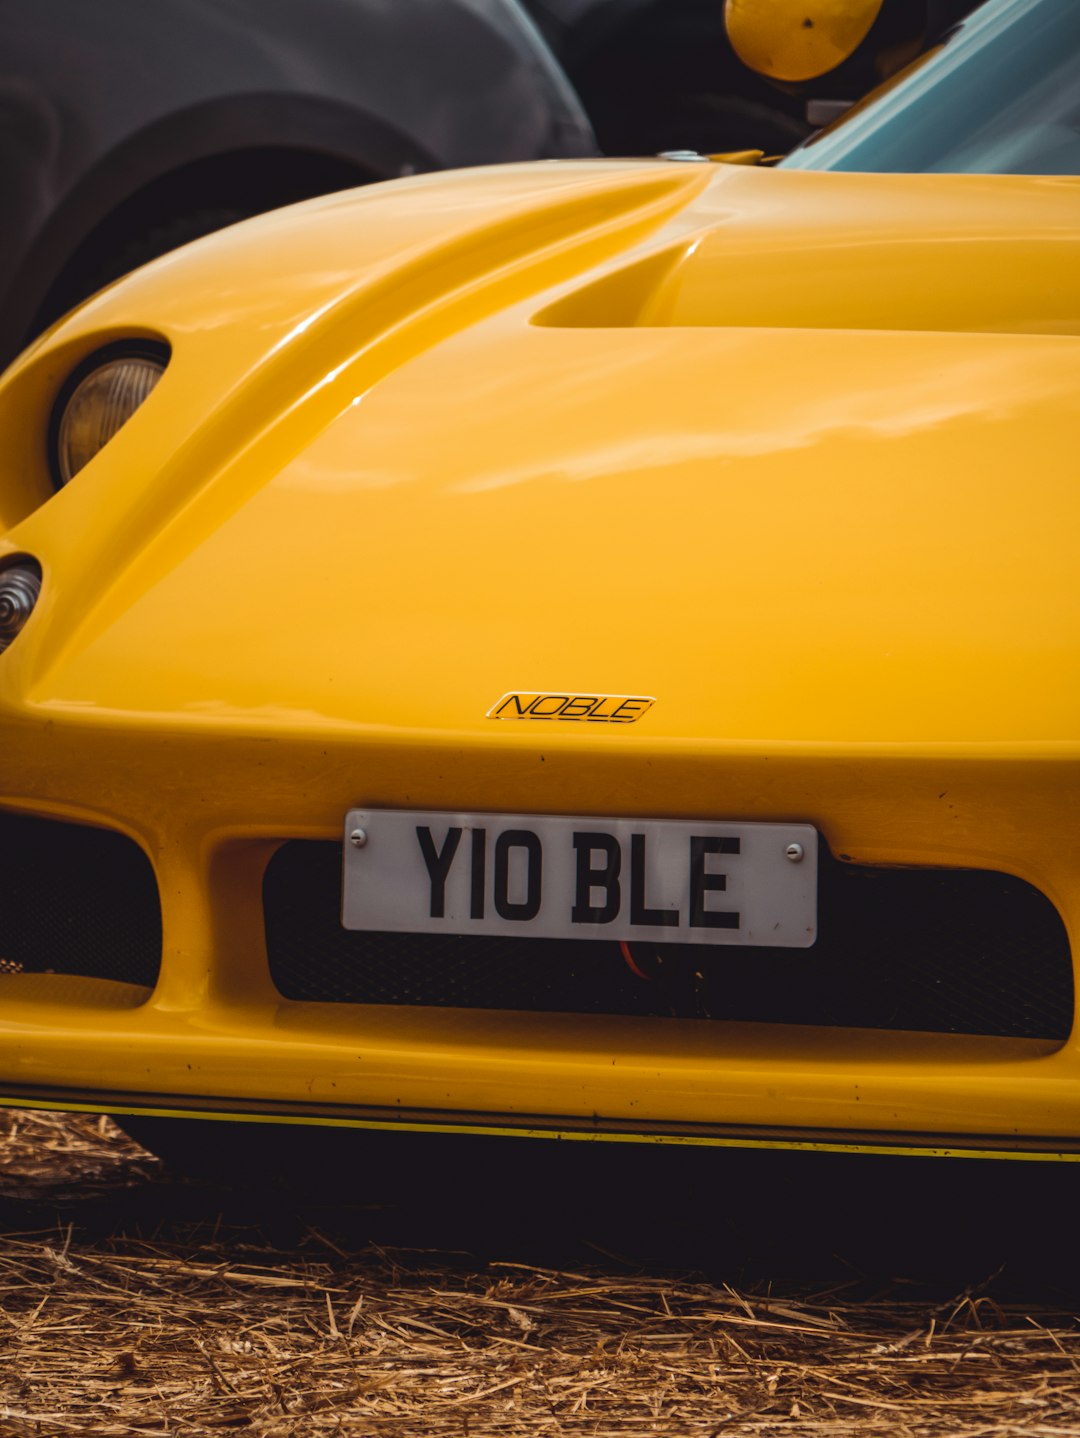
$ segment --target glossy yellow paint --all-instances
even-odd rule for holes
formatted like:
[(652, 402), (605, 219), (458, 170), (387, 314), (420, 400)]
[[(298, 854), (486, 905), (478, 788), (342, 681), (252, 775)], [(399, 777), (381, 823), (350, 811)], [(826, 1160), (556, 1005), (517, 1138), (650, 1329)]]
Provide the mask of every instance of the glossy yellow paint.
[(850, 57), (866, 37), (881, 9), (883, 0), (725, 0), (725, 23), (732, 48), (747, 66), (775, 80), (798, 82), (820, 77)]
[[(517, 167), (386, 185), (257, 219), (150, 265), (56, 325), (0, 382), (0, 553), (32, 552), (46, 574), (39, 610), (0, 662), (0, 806), (116, 827), (142, 843), (159, 876), (165, 931), (162, 979), (152, 995), (0, 975), (0, 1093), (115, 1093), (207, 1101), (235, 1114), (248, 1102), (488, 1114), (518, 1131), (543, 1114), (625, 1137), (671, 1123), (936, 1135), (944, 1148), (1080, 1140), (1078, 1044), (580, 1016), (367, 1008), (282, 1002), (270, 984), (263, 949), (260, 877), (277, 843), (292, 837), (338, 838), (350, 807), (794, 820), (815, 823), (834, 852), (859, 861), (996, 868), (1036, 883), (1080, 934), (1080, 600), (1074, 448), (1080, 376), (1077, 181), (1067, 179), (861, 176), (653, 162), (596, 162)], [(171, 365), (144, 407), (64, 491), (51, 494), (44, 439), (51, 403), (72, 367), (106, 342), (134, 335), (167, 340)], [(500, 694), (559, 693), (656, 696), (632, 725), (495, 724), (486, 716)]]

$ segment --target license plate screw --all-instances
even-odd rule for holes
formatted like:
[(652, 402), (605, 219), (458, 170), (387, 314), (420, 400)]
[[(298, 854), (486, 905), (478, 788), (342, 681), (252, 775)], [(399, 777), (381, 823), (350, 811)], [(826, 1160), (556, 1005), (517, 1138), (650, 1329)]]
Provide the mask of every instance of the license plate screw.
[(365, 847), (368, 841), (368, 837), (366, 831), (361, 828), (357, 828), (350, 833), (349, 840), (353, 847), (359, 849)]
[(804, 848), (800, 843), (794, 842), (785, 847), (785, 855), (788, 860), (794, 863), (801, 862), (804, 857)]

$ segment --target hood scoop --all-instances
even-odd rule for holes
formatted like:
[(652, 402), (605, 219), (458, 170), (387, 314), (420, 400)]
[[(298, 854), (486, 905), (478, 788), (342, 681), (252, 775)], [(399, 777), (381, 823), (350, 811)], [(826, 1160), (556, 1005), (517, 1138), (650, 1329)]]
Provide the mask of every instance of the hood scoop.
[[(1047, 335), (1080, 335), (1080, 245), (1075, 188), (1054, 180), (1016, 181), (1013, 177), (804, 175), (765, 171), (746, 177), (724, 176), (695, 210), (713, 209), (709, 224), (572, 292), (533, 318), (536, 324), (561, 328), (687, 327), (901, 331)], [(1022, 182), (1025, 193), (1011, 193)]]

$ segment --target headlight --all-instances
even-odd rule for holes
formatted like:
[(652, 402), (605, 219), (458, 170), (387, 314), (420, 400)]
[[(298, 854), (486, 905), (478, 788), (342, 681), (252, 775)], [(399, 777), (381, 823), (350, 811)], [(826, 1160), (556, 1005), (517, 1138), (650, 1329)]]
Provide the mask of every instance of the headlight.
[(99, 351), (77, 368), (64, 387), (54, 410), (51, 428), (51, 456), (55, 477), (60, 485), (66, 484), (101, 450), (142, 404), (158, 382), (168, 362), (169, 352), (165, 346), (133, 341), (111, 345)]

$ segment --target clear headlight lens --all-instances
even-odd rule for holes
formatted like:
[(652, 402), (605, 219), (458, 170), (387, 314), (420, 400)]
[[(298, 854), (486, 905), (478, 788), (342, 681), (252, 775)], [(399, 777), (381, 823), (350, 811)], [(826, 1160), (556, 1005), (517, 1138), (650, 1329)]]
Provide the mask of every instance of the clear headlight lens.
[(73, 387), (61, 400), (55, 432), (55, 463), (60, 484), (66, 484), (107, 444), (147, 398), (164, 372), (168, 358), (167, 350), (130, 346), (124, 354), (110, 347), (84, 372), (77, 371)]

